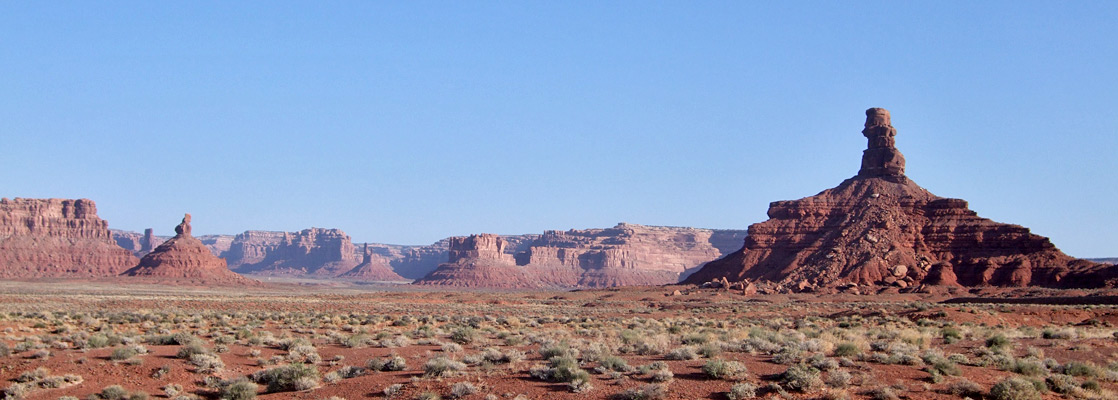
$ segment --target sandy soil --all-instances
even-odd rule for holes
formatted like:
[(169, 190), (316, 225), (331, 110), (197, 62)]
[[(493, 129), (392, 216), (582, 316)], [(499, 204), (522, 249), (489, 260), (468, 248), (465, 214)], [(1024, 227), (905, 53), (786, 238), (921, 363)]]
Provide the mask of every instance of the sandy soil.
[[(452, 292), (371, 286), (276, 285), (245, 290), (221, 288), (177, 288), (155, 285), (55, 281), (47, 282), (0, 282), (0, 340), (12, 353), (0, 358), (0, 378), (9, 392), (28, 399), (89, 398), (112, 384), (155, 398), (217, 398), (230, 383), (265, 369), (289, 365), (296, 359), (311, 362), (319, 377), (314, 389), (267, 391), (263, 381), (256, 390), (260, 399), (394, 398), (413, 399), (428, 393), (454, 399), (454, 385), (468, 381), (474, 389), (465, 399), (558, 399), (611, 398), (724, 399), (735, 384), (754, 385), (758, 398), (874, 398), (953, 399), (969, 395), (951, 392), (967, 382), (983, 394), (1008, 377), (1039, 381), (1068, 374), (1077, 387), (1069, 395), (1046, 391), (1043, 398), (1113, 398), (1118, 389), (1118, 309), (1108, 304), (1021, 304), (941, 303), (955, 297), (1008, 298), (1023, 292), (989, 290), (948, 293), (887, 293), (870, 296), (796, 294), (747, 296), (714, 289), (692, 290), (685, 286), (560, 292)], [(570, 383), (534, 377), (550, 365), (540, 350), (571, 348), (577, 367), (588, 372), (590, 389), (573, 393)], [(175, 334), (196, 342), (225, 365), (205, 372), (191, 360), (176, 356), (186, 345), (166, 341)], [(334, 380), (331, 373), (390, 356), (402, 356), (408, 366), (403, 371), (367, 371), (364, 375)], [(704, 366), (713, 359), (740, 362), (746, 371), (742, 376), (718, 378), (704, 372)], [(443, 376), (431, 376), (424, 364), (440, 356), (467, 363), (463, 370)], [(1028, 291), (1030, 297), (1064, 299), (1101, 293)], [(796, 364), (810, 371), (803, 390), (784, 373)], [(654, 382), (652, 364), (665, 364), (673, 378)], [(291, 347), (303, 343), (316, 355), (307, 360)], [(119, 354), (131, 346), (142, 346), (148, 353), (124, 357)], [(183, 393), (168, 397), (163, 388), (170, 384), (182, 385)], [(495, 361), (482, 354), (512, 354), (513, 362)], [(80, 376), (80, 384), (57, 384), (65, 375)], [(610, 371), (602, 366), (619, 359), (629, 366)], [(930, 373), (950, 358), (948, 374)], [(401, 384), (396, 395), (386, 396), (386, 387)], [(37, 380), (28, 372), (46, 368)], [(689, 293), (669, 297), (676, 288)]]

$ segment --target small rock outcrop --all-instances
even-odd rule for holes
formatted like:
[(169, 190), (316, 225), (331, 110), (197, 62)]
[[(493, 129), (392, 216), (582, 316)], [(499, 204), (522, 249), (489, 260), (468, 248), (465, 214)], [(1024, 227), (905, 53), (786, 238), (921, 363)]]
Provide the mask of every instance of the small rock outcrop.
[(13, 200), (0, 198), (0, 278), (89, 277), (114, 276), (136, 264), (137, 258), (113, 241), (106, 221), (98, 217), (95, 202), (87, 199), (35, 199), (17, 198)]
[(124, 272), (123, 276), (152, 278), (171, 283), (179, 283), (209, 285), (228, 285), (235, 286), (260, 284), (258, 282), (244, 277), (228, 269), (225, 260), (217, 257), (198, 239), (191, 236), (191, 216), (187, 213), (180, 224), (175, 228), (176, 236), (164, 242), (142, 258), (137, 266)]
[(436, 285), (454, 287), (521, 288), (535, 288), (543, 286), (537, 277), (516, 264), (514, 256), (507, 252), (508, 243), (503, 237), (492, 234), (479, 234), (466, 237), (450, 237), (449, 260), (424, 277), (412, 283), (419, 285)]
[(700, 284), (724, 276), (731, 280), (770, 281), (789, 291), (806, 291), (846, 284), (889, 285), (903, 288), (921, 285), (1086, 287), (1113, 286), (1118, 269), (1089, 261), (1075, 259), (1059, 251), (1047, 238), (1033, 234), (1026, 227), (995, 222), (978, 216), (963, 200), (935, 196), (905, 176), (905, 160), (893, 142), (897, 131), (891, 124), (889, 111), (872, 107), (866, 113), (867, 117), (863, 134), (869, 141), (858, 174), (836, 187), (800, 200), (772, 202), (768, 211), (769, 220), (749, 226), (743, 248), (725, 257), (709, 263), (687, 279), (686, 283)]
[(393, 282), (410, 281), (392, 270), (388, 259), (375, 253), (366, 243), (363, 249), (363, 261), (358, 265), (349, 271), (339, 276), (341, 278), (363, 281), (380, 282)]

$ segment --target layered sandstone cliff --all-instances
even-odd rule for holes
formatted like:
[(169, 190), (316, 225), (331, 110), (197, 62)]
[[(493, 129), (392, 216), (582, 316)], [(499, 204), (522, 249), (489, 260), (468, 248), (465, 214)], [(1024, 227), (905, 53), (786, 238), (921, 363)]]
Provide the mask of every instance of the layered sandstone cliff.
[(935, 196), (906, 177), (904, 158), (894, 145), (895, 133), (887, 110), (875, 108), (867, 111), (867, 119), (863, 133), (868, 140), (859, 173), (836, 187), (804, 199), (771, 203), (767, 221), (750, 226), (742, 248), (726, 257), (709, 263), (687, 279), (687, 283), (700, 283), (725, 277), (732, 281), (771, 281), (788, 290), (805, 290), (853, 283), (910, 287), (916, 285), (1095, 287), (1114, 284), (1110, 281), (1118, 275), (1116, 268), (1070, 257), (1058, 250), (1047, 238), (1033, 234), (1026, 227), (995, 222), (978, 216), (963, 200)]
[(420, 285), (435, 285), (455, 287), (522, 288), (534, 288), (543, 286), (537, 276), (516, 265), (513, 255), (509, 253), (509, 243), (501, 236), (490, 234), (482, 234), (450, 238), (448, 261), (426, 276), (413, 283)]
[(147, 228), (144, 233), (135, 232), (110, 229), (111, 236), (117, 245), (132, 252), (137, 257), (141, 257), (149, 253), (160, 244), (169, 239), (169, 237), (155, 236), (152, 228)]
[(676, 284), (685, 273), (724, 254), (722, 249), (728, 249), (744, 237), (743, 231), (647, 226), (622, 223), (612, 228), (560, 231), (547, 231), (542, 235), (507, 236), (477, 235), (466, 238), (452, 238), (449, 261), (416, 283), (428, 285), (513, 288), (556, 287), (565, 288)]
[(81, 277), (114, 276), (134, 265), (138, 261), (129, 251), (116, 245), (111, 238), (107, 222), (97, 216), (95, 203), (87, 199), (33, 199), (17, 198), (13, 200), (0, 198), (0, 278)]
[(254, 285), (259, 283), (228, 270), (225, 260), (217, 257), (199, 240), (191, 235), (191, 216), (188, 213), (176, 228), (176, 236), (164, 242), (141, 259), (138, 265), (124, 272), (123, 276), (151, 278), (170, 283), (212, 285)]
[(355, 249), (348, 235), (337, 229), (311, 228), (296, 232), (247, 231), (236, 236), (229, 245), (229, 249), (223, 254), (233, 270), (242, 273), (279, 276), (296, 276), (333, 277), (349, 271), (359, 264)]
[(368, 244), (365, 244), (362, 253), (362, 262), (352, 269), (339, 276), (341, 278), (361, 281), (380, 282), (393, 282), (410, 281), (392, 270), (389, 259), (373, 251)]

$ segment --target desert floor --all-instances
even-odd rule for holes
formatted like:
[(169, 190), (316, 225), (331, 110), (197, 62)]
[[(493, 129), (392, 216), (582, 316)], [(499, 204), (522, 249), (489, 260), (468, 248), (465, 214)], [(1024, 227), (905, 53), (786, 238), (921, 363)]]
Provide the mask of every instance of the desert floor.
[(165, 398), (360, 399), (699, 399), (782, 398), (798, 399), (1117, 398), (1118, 388), (1118, 309), (1104, 304), (1054, 305), (1032, 304), (940, 303), (952, 297), (1057, 296), (1099, 295), (1091, 292), (1030, 291), (1026, 293), (982, 291), (929, 294), (885, 293), (867, 296), (795, 294), (746, 296), (722, 290), (661, 287), (557, 292), (438, 291), (369, 286), (276, 285), (244, 291), (220, 288), (175, 288), (158, 285), (55, 281), (0, 283), (0, 387), (9, 398), (54, 399), (65, 397), (119, 399)]

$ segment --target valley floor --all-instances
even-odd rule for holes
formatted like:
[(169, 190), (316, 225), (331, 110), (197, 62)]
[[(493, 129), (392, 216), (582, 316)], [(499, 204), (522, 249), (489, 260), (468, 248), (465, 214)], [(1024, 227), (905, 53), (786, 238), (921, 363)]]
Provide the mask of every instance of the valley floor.
[[(434, 399), (724, 399), (728, 398), (863, 399), (1038, 398), (1114, 398), (1118, 387), (1118, 309), (1109, 305), (1068, 305), (940, 303), (946, 297), (915, 294), (871, 296), (772, 295), (747, 297), (723, 290), (662, 287), (562, 292), (524, 292), (411, 290), (403, 287), (287, 285), (245, 290), (57, 281), (0, 283), (0, 386), (10, 398), (159, 398)], [(668, 296), (676, 288), (684, 294)]]

